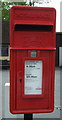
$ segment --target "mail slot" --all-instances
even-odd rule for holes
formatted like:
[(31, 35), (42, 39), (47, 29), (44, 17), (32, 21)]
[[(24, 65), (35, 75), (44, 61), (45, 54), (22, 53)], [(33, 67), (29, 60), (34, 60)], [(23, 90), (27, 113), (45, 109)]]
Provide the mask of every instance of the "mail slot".
[(21, 6), (14, 6), (11, 8), (10, 15), (10, 109), (11, 113), (16, 114), (38, 113), (48, 113), (53, 111), (54, 109), (54, 89), (55, 63), (56, 44), (56, 31), (55, 33), (56, 27), (56, 12), (54, 8), (33, 7)]

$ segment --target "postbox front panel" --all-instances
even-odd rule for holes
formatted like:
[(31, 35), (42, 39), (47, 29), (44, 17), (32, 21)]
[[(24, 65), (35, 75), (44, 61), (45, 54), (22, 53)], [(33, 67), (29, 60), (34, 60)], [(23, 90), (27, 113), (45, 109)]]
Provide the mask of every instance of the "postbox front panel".
[[(55, 17), (55, 10), (53, 9), (48, 8), (24, 7), (16, 7), (16, 6), (11, 9), (11, 29), (10, 34), (11, 38), (10, 45), (10, 110), (12, 113), (16, 113), (20, 114), (21, 113), (40, 113), (44, 112), (44, 113), (48, 112), (52, 112), (54, 108), (54, 81), (55, 63), (55, 21), (54, 23)], [(32, 14), (31, 15), (31, 19), (25, 17), (24, 14), (28, 16), (29, 16), (29, 10)], [(45, 18), (46, 16), (45, 17), (43, 13), (45, 13), (45, 15), (48, 15), (48, 18)], [(38, 12), (40, 12), (40, 14), (38, 14), (38, 17), (36, 17)], [(20, 18), (15, 17), (17, 16), (18, 14)], [(35, 17), (33, 17), (33, 16), (35, 12)], [(42, 19), (44, 19), (44, 22), (42, 22)], [(45, 19), (46, 19), (47, 22), (45, 22)], [(51, 15), (50, 17), (49, 15), (50, 13)], [(19, 15), (18, 13), (19, 10)]]

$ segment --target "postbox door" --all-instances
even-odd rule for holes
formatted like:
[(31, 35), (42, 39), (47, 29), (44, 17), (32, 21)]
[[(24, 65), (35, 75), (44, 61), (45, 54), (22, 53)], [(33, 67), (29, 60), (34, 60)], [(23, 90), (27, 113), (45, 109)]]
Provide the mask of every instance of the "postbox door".
[[(34, 112), (35, 111), (39, 112), (39, 109), (40, 109), (40, 111), (42, 111), (42, 109), (44, 110), (45, 108), (48, 108), (48, 110), (50, 110), (50, 107), (52, 107), (53, 106), (53, 103), (52, 106), (51, 106), (51, 102), (53, 101), (51, 100), (52, 96), (51, 95), (53, 90), (50, 91), (51, 88), (51, 63), (50, 62), (51, 57), (53, 57), (53, 55), (52, 56), (50, 56), (50, 51), (39, 51), (39, 55), (40, 57), (29, 57), (29, 54), (28, 54), (29, 52), (26, 50), (26, 51), (24, 51), (23, 50), (21, 51), (21, 50), (18, 50), (18, 51), (13, 51), (14, 54), (14, 56), (12, 56), (12, 63), (14, 65), (13, 72), (12, 72), (12, 78), (13, 78), (13, 81), (12, 82), (14, 84), (14, 91), (11, 92), (15, 92), (15, 96), (13, 96), (14, 98), (12, 102), (14, 104), (14, 107), (16, 107), (17, 110), (21, 110), (22, 111), (23, 110), (25, 112), (25, 110), (28, 112), (30, 110), (32, 112), (33, 111)], [(31, 75), (34, 75), (35, 74), (36, 77), (38, 77), (38, 80), (37, 79), (31, 79), (32, 80), (31, 83), (28, 81), (28, 83), (24, 83), (27, 82), (25, 76), (26, 77), (26, 65), (27, 65), (27, 62), (32, 62), (32, 63), (34, 65), (35, 62), (36, 62), (36, 67), (38, 67), (39, 66), (39, 68), (38, 68), (39, 70), (37, 70), (37, 72), (39, 71), (39, 73), (37, 73), (37, 76), (36, 76), (36, 73), (33, 74), (33, 72), (30, 73)], [(38, 86), (39, 88), (36, 89), (37, 86), (35, 85), (37, 81), (37, 84), (39, 84), (39, 86)], [(30, 90), (26, 91), (28, 89), (31, 87), (31, 91)], [(37, 68), (34, 69), (34, 73), (36, 71)], [(37, 90), (33, 90), (33, 88)], [(40, 73), (40, 70), (41, 70), (41, 73)], [(40, 80), (39, 77), (41, 78)], [(30, 63), (28, 65), (30, 65)], [(30, 79), (28, 79), (29, 81)], [(34, 80), (36, 81), (34, 82)], [(25, 86), (25, 84), (27, 85)], [(16, 55), (15, 52), (16, 52)], [(30, 68), (28, 69), (29, 70)], [(37, 65), (39, 65), (37, 66)], [(31, 70), (33, 70), (31, 69)], [(14, 74), (14, 73), (16, 73)], [(52, 73), (52, 74), (54, 74)], [(38, 75), (38, 74), (40, 74)], [(30, 85), (30, 84), (32, 84)], [(42, 84), (40, 85), (40, 84)], [(26, 88), (26, 87), (28, 87)], [(40, 75), (40, 76), (39, 76)], [(52, 81), (53, 82), (53, 81)], [(33, 82), (34, 82), (34, 83)], [(40, 84), (39, 83), (40, 83)], [(15, 102), (14, 101), (15, 101)], [(13, 102), (14, 102), (14, 103)]]

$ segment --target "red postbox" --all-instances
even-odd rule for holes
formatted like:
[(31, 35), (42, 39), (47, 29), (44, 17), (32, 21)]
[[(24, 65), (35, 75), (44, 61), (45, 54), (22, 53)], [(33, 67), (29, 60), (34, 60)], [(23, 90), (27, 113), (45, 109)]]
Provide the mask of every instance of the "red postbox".
[(11, 113), (15, 114), (30, 113), (43, 113), (52, 112), (54, 109), (54, 83), (55, 65), (55, 61), (56, 43), (56, 35), (55, 31), (56, 21), (56, 12), (54, 8), (49, 8), (35, 7), (15, 6), (11, 8), (10, 15), (10, 109)]

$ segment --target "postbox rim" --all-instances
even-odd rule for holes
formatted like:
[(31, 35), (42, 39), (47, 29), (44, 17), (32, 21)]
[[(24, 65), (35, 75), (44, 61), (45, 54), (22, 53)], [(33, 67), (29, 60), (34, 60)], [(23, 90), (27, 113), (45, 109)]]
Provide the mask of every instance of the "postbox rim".
[[(21, 8), (25, 8), (23, 9), (27, 8), (31, 9), (32, 8), (33, 10), (33, 6), (22, 6), (20, 5), (18, 6), (15, 5), (11, 7), (11, 11), (12, 9)], [(35, 5), (34, 9), (42, 9), (46, 10), (44, 9), (49, 10), (54, 10), (56, 13), (56, 9), (53, 7), (36, 7)]]

